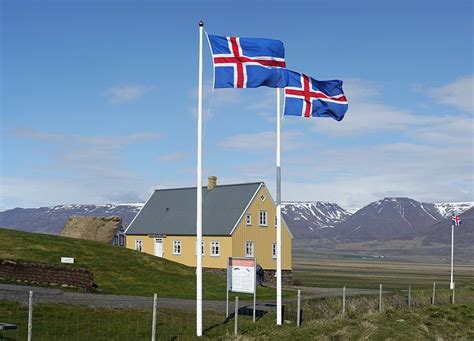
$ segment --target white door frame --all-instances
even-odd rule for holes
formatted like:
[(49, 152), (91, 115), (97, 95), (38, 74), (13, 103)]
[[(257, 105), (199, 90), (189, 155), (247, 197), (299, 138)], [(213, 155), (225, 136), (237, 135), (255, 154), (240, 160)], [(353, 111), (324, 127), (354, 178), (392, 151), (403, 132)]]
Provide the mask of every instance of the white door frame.
[[(159, 257), (162, 258), (163, 256), (163, 238), (154, 238), (154, 255)], [(160, 253), (157, 247), (160, 243), (161, 245), (161, 251)], [(158, 242), (159, 241), (161, 242)]]

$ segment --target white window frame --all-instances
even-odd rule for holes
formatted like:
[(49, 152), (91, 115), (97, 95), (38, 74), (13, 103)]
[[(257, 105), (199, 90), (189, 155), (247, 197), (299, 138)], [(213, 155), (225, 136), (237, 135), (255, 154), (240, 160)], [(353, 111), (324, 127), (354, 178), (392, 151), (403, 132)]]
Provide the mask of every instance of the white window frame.
[(245, 257), (254, 257), (255, 252), (254, 249), (254, 242), (252, 241), (246, 241), (245, 246)]
[(135, 241), (135, 250), (141, 252), (143, 252), (143, 240), (139, 239), (138, 239), (136, 240)]
[(274, 242), (272, 245), (272, 258), (275, 259), (277, 258), (277, 244)]
[(182, 253), (182, 245), (181, 240), (173, 240), (173, 255), (181, 255)]
[(247, 214), (246, 217), (246, 226), (251, 226), (252, 224), (252, 216), (251, 214)]
[[(219, 241), (213, 240), (215, 241), (210, 241), (210, 256), (213, 257), (219, 257), (220, 255), (220, 241)], [(216, 250), (217, 252), (214, 251)]]
[[(259, 226), (266, 227), (268, 226), (268, 212), (264, 210), (260, 210), (259, 215)], [(262, 219), (263, 218), (265, 219)]]
[(266, 199), (266, 197), (263, 193), (260, 197), (260, 198), (263, 203)]
[(119, 236), (119, 246), (123, 247), (124, 245), (125, 247), (125, 235), (121, 234)]
[[(203, 240), (201, 246), (202, 256), (206, 255), (205, 254), (205, 243)], [(198, 250), (197, 239), (195, 242), (195, 255), (197, 255), (197, 248)]]

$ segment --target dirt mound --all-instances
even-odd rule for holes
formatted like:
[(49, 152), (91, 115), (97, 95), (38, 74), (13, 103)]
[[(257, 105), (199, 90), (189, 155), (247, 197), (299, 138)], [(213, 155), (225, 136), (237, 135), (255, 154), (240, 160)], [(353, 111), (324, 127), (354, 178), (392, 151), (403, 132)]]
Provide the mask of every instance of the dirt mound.
[(68, 219), (60, 233), (60, 236), (97, 241), (107, 243), (111, 243), (118, 229), (122, 224), (121, 218), (116, 216), (104, 217), (76, 216), (70, 216)]

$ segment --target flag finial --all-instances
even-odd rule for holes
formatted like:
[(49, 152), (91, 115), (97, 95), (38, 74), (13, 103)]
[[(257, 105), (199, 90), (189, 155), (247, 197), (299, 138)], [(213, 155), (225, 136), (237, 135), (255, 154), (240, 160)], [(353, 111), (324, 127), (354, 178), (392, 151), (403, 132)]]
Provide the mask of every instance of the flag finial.
[(199, 23), (200, 28), (201, 27), (204, 26), (204, 22), (201, 20)]

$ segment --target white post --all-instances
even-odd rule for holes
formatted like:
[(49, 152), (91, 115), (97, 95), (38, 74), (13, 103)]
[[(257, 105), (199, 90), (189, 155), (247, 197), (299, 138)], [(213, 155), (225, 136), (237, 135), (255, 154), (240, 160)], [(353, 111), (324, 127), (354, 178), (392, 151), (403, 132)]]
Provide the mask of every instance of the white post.
[(256, 274), (256, 269), (257, 263), (255, 258), (254, 260), (254, 291), (253, 308), (253, 323), (257, 322), (256, 321), (256, 293), (257, 289)]
[(379, 289), (379, 312), (382, 312), (382, 284), (380, 284)]
[(277, 88), (277, 113), (276, 117), (277, 129), (276, 160), (276, 189), (277, 203), (276, 201), (277, 209), (277, 232), (276, 230), (277, 236), (277, 289), (276, 297), (277, 301), (277, 325), (282, 325), (282, 266), (281, 241), (282, 237), (281, 232), (281, 185), (281, 140), (280, 136), (281, 132), (280, 95), (280, 88)]
[(451, 240), (452, 244), (451, 251), (451, 272), (450, 289), (453, 290), (454, 290), (453, 272), (453, 267), (454, 249), (454, 224), (452, 224), (452, 236)]
[(433, 288), (432, 301), (432, 305), (435, 305), (435, 294), (436, 286), (436, 282), (433, 283)]
[(226, 298), (226, 318), (230, 317), (229, 316), (229, 290), (227, 287)]
[(297, 327), (300, 327), (301, 323), (301, 310), (300, 306), (301, 296), (301, 290), (298, 290), (297, 307)]
[(239, 298), (237, 295), (235, 298), (234, 321), (234, 335), (237, 335), (238, 333), (238, 314)]
[(152, 335), (151, 340), (154, 341), (156, 340), (156, 318), (157, 300), (157, 295), (155, 292), (153, 299), (153, 306), (152, 325)]
[(455, 285), (453, 282), (452, 297), (452, 304), (455, 304)]
[(344, 285), (343, 290), (343, 300), (342, 304), (343, 302), (342, 309), (342, 314), (345, 315), (346, 301), (346, 288)]
[(30, 341), (32, 340), (32, 326), (33, 308), (33, 291), (29, 291), (29, 303), (28, 322), (28, 329), (27, 340)]
[(198, 337), (202, 336), (202, 252), (199, 252), (202, 244), (202, 85), (203, 63), (202, 59), (203, 45), (203, 28), (204, 24), (201, 20), (199, 23), (199, 50), (198, 73), (198, 114), (197, 147), (197, 181), (196, 185), (197, 195), (196, 230), (198, 249), (196, 253), (196, 330), (196, 334)]

